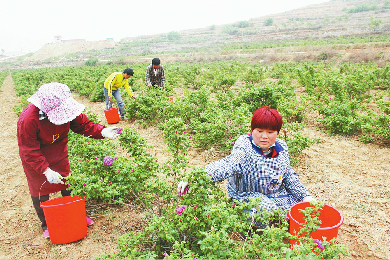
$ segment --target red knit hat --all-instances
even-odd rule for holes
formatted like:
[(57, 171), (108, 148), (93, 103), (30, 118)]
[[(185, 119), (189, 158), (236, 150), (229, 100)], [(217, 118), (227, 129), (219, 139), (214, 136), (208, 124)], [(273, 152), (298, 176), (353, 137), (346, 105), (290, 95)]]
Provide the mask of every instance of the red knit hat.
[(282, 117), (276, 109), (272, 109), (268, 106), (264, 106), (259, 108), (254, 112), (251, 122), (251, 128), (252, 132), (255, 128), (259, 128), (275, 130), (279, 132), (282, 126), (283, 122)]

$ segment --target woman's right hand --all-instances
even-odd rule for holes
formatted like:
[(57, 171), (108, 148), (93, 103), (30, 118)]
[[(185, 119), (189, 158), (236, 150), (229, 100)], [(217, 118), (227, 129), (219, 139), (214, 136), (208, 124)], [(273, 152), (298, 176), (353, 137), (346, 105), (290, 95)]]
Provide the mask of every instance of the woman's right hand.
[(302, 201), (303, 202), (316, 202), (316, 199), (313, 197), (309, 195), (310, 196), (306, 196)]

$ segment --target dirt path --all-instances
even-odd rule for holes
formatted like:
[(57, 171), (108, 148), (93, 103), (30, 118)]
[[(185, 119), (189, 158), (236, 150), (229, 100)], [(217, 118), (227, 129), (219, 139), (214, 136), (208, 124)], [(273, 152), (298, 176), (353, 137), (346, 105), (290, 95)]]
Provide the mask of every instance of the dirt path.
[[(370, 144), (363, 144), (349, 138), (337, 137), (330, 137), (317, 130), (308, 128), (305, 134), (310, 137), (319, 139), (321, 143), (315, 144), (302, 154), (301, 163), (295, 168), (304, 184), (317, 199), (340, 210), (346, 219), (339, 231), (338, 242), (346, 245), (351, 254), (351, 259), (390, 259), (390, 189), (388, 180), (390, 165), (390, 147), (385, 148)], [(80, 241), (65, 245), (56, 245), (42, 238), (42, 232), (31, 202), (30, 196), (18, 153), (16, 130), (17, 117), (13, 111), (13, 106), (19, 102), (13, 89), (12, 77), (8, 76), (5, 80), (0, 93), (0, 109), (3, 115), (0, 119), (1, 139), (0, 154), (4, 164), (0, 173), (1, 212), (0, 217), (0, 259), (91, 259), (103, 254), (116, 252), (116, 238), (124, 233), (142, 228), (142, 216), (133, 206), (116, 207), (104, 205), (87, 205), (88, 214), (94, 219), (95, 223), (88, 231), (88, 235)], [(169, 157), (161, 137), (161, 132), (155, 128), (143, 129), (131, 122), (126, 121), (118, 123), (121, 127), (134, 125), (153, 147), (151, 152), (155, 152), (162, 163)], [(208, 161), (220, 158), (209, 152), (190, 150), (189, 155), (192, 164), (204, 166)], [(74, 97), (80, 102), (86, 105), (88, 109), (98, 114), (104, 125), (106, 123), (103, 112), (104, 107), (103, 103), (92, 103), (83, 98)]]

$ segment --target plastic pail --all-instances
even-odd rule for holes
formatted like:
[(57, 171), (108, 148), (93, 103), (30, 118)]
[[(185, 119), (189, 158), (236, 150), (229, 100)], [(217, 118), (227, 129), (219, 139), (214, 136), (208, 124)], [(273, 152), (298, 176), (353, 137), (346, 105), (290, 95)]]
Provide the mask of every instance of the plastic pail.
[(78, 196), (65, 196), (45, 201), (40, 204), (43, 209), (49, 233), (51, 242), (57, 244), (64, 244), (76, 241), (84, 238), (87, 234), (87, 227), (85, 203), (85, 199)]
[(112, 124), (117, 123), (119, 122), (119, 118), (118, 107), (114, 107), (116, 108), (112, 108), (104, 110), (104, 111), (107, 121), (108, 124)]
[[(327, 241), (337, 237), (339, 227), (340, 227), (343, 222), (344, 218), (342, 214), (336, 209), (328, 205), (324, 205), (324, 207), (320, 209), (320, 214), (319, 219), (322, 223), (317, 231), (311, 233), (310, 237), (321, 240), (322, 242), (323, 238), (321, 237), (326, 237)], [(292, 206), (288, 214), (288, 217), (290, 221), (290, 228), (289, 230), (291, 235), (297, 234), (300, 230), (304, 221), (304, 214), (299, 211), (308, 207), (312, 207), (309, 202), (301, 202)], [(291, 246), (297, 243), (297, 240), (290, 240), (290, 244)]]

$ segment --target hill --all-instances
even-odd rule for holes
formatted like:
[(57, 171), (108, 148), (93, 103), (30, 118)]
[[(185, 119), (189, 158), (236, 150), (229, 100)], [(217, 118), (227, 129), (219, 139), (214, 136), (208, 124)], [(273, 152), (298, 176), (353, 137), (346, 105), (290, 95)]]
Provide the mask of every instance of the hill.
[[(206, 61), (236, 59), (242, 59), (269, 62), (311, 60), (338, 57), (345, 61), (355, 61), (357, 52), (349, 51), (346, 55), (345, 50), (357, 49), (362, 50), (360, 60), (379, 62), (386, 62), (388, 58), (385, 53), (380, 54), (378, 59), (378, 53), (382, 52), (381, 48), (387, 48), (390, 25), (390, 1), (386, 0), (367, 1), (361, 0), (335, 0), (320, 4), (316, 4), (285, 12), (224, 25), (214, 25), (204, 28), (122, 39), (118, 42), (106, 41), (72, 43), (62, 44), (47, 44), (35, 53), (13, 60), (7, 60), (0, 63), (0, 69), (10, 69), (53, 66), (74, 66), (83, 65), (88, 58), (96, 58), (100, 60), (125, 63), (149, 61), (152, 56), (161, 56), (164, 62), (186, 61), (190, 59), (194, 61)], [(374, 47), (374, 52), (363, 52)]]

